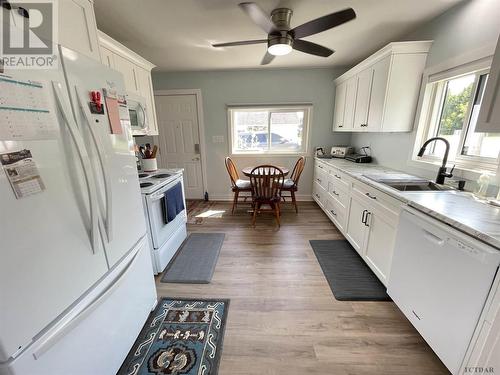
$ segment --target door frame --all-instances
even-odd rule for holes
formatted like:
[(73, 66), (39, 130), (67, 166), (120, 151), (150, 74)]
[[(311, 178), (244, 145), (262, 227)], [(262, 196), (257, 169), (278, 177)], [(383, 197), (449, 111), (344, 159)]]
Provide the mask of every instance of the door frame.
[[(170, 90), (154, 90), (154, 96), (168, 96), (191, 95), (195, 95), (197, 104), (197, 110), (198, 124), (200, 143), (200, 151), (202, 178), (203, 194), (208, 193), (207, 175), (206, 166), (206, 151), (204, 115), (203, 110), (203, 106), (201, 89), (172, 89)], [(158, 127), (158, 131), (160, 131), (160, 127)], [(204, 197), (200, 198), (204, 200)]]

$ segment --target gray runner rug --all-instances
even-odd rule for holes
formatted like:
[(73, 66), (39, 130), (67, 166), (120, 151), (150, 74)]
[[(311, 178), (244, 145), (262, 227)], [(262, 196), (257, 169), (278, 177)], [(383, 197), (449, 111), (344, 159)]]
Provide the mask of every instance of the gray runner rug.
[(209, 283), (212, 278), (219, 255), (225, 237), (225, 233), (191, 233), (188, 237), (162, 276), (161, 282), (166, 283)]
[(310, 243), (319, 262), (325, 276), (336, 299), (340, 301), (391, 301), (390, 297), (387, 295), (385, 287), (347, 240), (310, 240)]

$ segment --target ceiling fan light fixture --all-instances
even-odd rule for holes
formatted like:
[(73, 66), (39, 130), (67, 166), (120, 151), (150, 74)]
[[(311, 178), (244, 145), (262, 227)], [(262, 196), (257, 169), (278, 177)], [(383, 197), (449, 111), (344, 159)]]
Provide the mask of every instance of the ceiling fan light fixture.
[(275, 38), (269, 39), (268, 44), (268, 53), (269, 53), (275, 56), (282, 56), (287, 54), (291, 52), (293, 48), (292, 49), (292, 45), (293, 41), (291, 37), (287, 36), (281, 36)]

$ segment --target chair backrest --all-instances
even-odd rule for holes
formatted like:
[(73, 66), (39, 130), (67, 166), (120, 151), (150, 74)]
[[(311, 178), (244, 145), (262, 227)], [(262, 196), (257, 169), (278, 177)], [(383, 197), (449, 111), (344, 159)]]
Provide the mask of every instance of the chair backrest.
[(252, 196), (257, 199), (263, 201), (277, 199), (279, 199), (284, 181), (284, 175), (282, 170), (276, 166), (268, 165), (261, 165), (256, 167), (251, 171), (250, 178), (252, 189)]
[(239, 178), (239, 174), (235, 164), (230, 157), (226, 157), (225, 160), (225, 164), (226, 168), (231, 180), (232, 187), (236, 187), (236, 182)]
[(290, 177), (294, 182), (295, 185), (298, 186), (298, 183), (305, 166), (305, 157), (301, 156), (296, 162)]

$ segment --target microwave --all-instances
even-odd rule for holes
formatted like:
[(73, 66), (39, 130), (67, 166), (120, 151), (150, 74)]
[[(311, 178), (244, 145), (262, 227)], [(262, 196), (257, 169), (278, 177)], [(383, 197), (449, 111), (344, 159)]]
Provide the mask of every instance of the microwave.
[(132, 131), (135, 131), (139, 133), (149, 133), (149, 120), (147, 114), (146, 107), (146, 103), (145, 99), (136, 95), (132, 95), (128, 94), (127, 97), (127, 103), (129, 114), (131, 127)]

